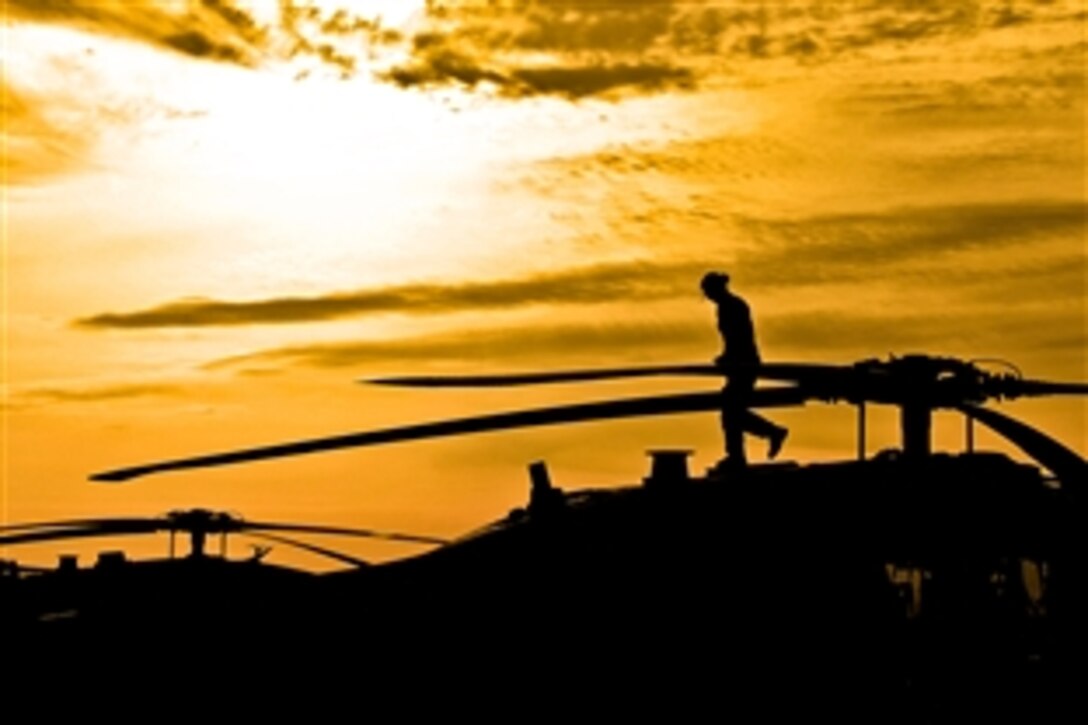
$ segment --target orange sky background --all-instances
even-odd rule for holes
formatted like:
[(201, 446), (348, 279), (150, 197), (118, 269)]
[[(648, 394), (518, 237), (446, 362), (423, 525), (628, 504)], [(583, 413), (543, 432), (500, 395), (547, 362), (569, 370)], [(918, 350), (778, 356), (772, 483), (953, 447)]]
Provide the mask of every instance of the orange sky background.
[[(396, 391), (357, 386), (356, 378), (393, 373), (474, 372), (707, 361), (719, 352), (712, 310), (697, 291), (702, 271), (722, 267), (752, 306), (765, 359), (840, 362), (912, 352), (1009, 359), (1034, 378), (1088, 380), (1085, 110), (1088, 12), (1078, 0), (824, 0), (415, 2), (411, 0), (5, 0), (3, 45), (3, 487), (0, 517), (5, 522), (90, 516), (152, 515), (192, 505), (236, 511), (250, 518), (343, 524), (454, 536), (525, 502), (527, 462), (546, 457), (559, 486), (632, 483), (645, 473), (644, 448), (693, 447), (697, 469), (716, 461), (722, 445), (715, 415), (576, 425), (338, 453), (203, 472), (169, 474), (117, 487), (87, 483), (91, 472), (151, 460), (519, 406), (708, 387), (706, 381), (621, 382), (510, 391)], [(848, 456), (854, 451), (852, 410), (814, 405), (771, 415), (793, 429), (784, 455), (799, 460)], [(1008, 402), (1001, 409), (1050, 432), (1083, 455), (1088, 445), (1083, 401)], [(896, 444), (894, 411), (880, 411), (870, 419), (870, 450)], [(962, 421), (938, 415), (938, 446), (962, 446)], [(390, 557), (408, 550), (376, 544), (363, 555)], [(26, 550), (48, 562), (55, 550)]]

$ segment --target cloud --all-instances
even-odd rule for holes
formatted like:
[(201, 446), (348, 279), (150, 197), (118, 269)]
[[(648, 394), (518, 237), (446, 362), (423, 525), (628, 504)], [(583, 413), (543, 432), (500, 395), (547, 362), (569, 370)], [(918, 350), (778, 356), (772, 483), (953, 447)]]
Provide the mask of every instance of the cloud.
[(685, 88), (691, 86), (693, 81), (689, 70), (662, 63), (649, 63), (633, 64), (620, 63), (612, 65), (598, 64), (569, 67), (537, 68), (522, 68), (512, 71), (513, 78), (521, 83), (521, 91), (514, 95), (552, 94), (565, 96), (572, 99), (600, 95), (618, 89), (634, 88), (642, 91), (659, 90), (671, 87)]
[(690, 297), (695, 281), (707, 270), (727, 261), (736, 276), (750, 286), (768, 288), (802, 285), (835, 285), (884, 279), (925, 281), (930, 276), (949, 281), (957, 276), (958, 255), (999, 254), (991, 268), (1003, 267), (995, 262), (1031, 256), (1032, 246), (1054, 239), (1084, 239), (1088, 206), (1082, 201), (1026, 201), (1017, 203), (965, 204), (895, 208), (882, 212), (821, 215), (797, 219), (733, 217), (750, 244), (728, 250), (707, 248), (705, 257), (656, 262), (638, 261), (589, 265), (517, 278), (447, 284), (419, 283), (305, 297), (284, 297), (247, 301), (184, 299), (142, 310), (102, 313), (76, 320), (74, 324), (87, 329), (127, 329), (254, 325), (328, 321), (358, 316), (388, 314), (432, 315), (468, 311), (495, 311), (534, 305), (588, 305), (609, 303), (618, 299), (663, 300)]
[(1005, 253), (1019, 246), (1026, 247), (1043, 238), (1057, 236), (1070, 240), (1083, 239), (1088, 231), (1088, 203), (1078, 201), (1027, 201), (1011, 203), (959, 204), (925, 207), (906, 207), (877, 213), (833, 214), (788, 220), (740, 218), (739, 223), (761, 247), (741, 253), (737, 265), (761, 285), (790, 285), (802, 282), (829, 282), (866, 276), (882, 276), (904, 262), (951, 262), (957, 252)]
[(892, 314), (825, 310), (802, 312), (764, 319), (759, 332), (765, 349), (800, 350), (826, 358), (848, 358), (924, 351), (931, 354), (972, 355), (1006, 354), (1008, 350), (1026, 351), (1060, 357), (1064, 361), (1083, 359), (1088, 339), (1083, 311), (1057, 307), (1044, 311), (1019, 309), (1015, 301), (1009, 301), (1001, 316), (993, 309), (977, 309), (947, 310), (936, 315), (930, 310)]
[(512, 279), (454, 284), (413, 284), (311, 297), (287, 297), (244, 302), (205, 300), (181, 300), (145, 310), (126, 313), (104, 313), (75, 321), (78, 326), (97, 329), (118, 328), (122, 329), (270, 324), (323, 321), (370, 314), (435, 314), (473, 310), (500, 310), (530, 305), (585, 304), (603, 303), (630, 297), (646, 300), (663, 299), (691, 293), (693, 282), (705, 269), (705, 263), (685, 261), (661, 265), (645, 262), (600, 264)]
[(5, 152), (3, 158), (5, 181), (10, 184), (29, 183), (41, 178), (65, 172), (81, 165), (83, 155), (91, 145), (91, 140), (87, 135), (68, 130), (50, 121), (43, 112), (39, 101), (35, 96), (16, 90), (4, 82), (0, 87), (0, 113), (4, 121), (3, 135), (5, 142)]
[(502, 73), (482, 66), (469, 57), (447, 49), (439, 49), (428, 53), (411, 64), (401, 65), (384, 72), (380, 76), (404, 88), (420, 86), (426, 87), (456, 82), (471, 88), (485, 82), (489, 82), (501, 87), (511, 85), (511, 79)]
[(13, 185), (33, 183), (50, 176), (77, 171), (99, 161), (95, 154), (101, 141), (115, 131), (131, 131), (147, 119), (175, 116), (179, 110), (165, 107), (150, 98), (134, 98), (104, 80), (109, 76), (93, 45), (66, 51), (34, 47), (35, 32), (27, 26), (34, 24), (61, 25), (102, 36), (134, 40), (190, 57), (254, 66), (264, 34), (249, 15), (223, 0), (193, 0), (183, 3), (70, 0), (6, 0), (5, 17), (15, 59), (3, 82), (3, 127), (5, 182)]
[(688, 70), (663, 63), (592, 63), (584, 65), (558, 65), (516, 68), (505, 70), (490, 68), (467, 56), (448, 49), (440, 49), (426, 54), (412, 63), (395, 67), (382, 73), (382, 77), (404, 88), (441, 86), (454, 81), (471, 89), (485, 83), (496, 87), (504, 97), (522, 97), (549, 95), (561, 96), (572, 100), (630, 90), (645, 92), (670, 88), (687, 88), (692, 86), (692, 75)]
[[(483, 76), (497, 83), (506, 96), (556, 94), (572, 99), (622, 91), (644, 93), (692, 87), (710, 75), (738, 74), (737, 63), (787, 58), (806, 65), (862, 55), (885, 48), (915, 47), (927, 43), (945, 44), (1009, 27), (1070, 21), (1073, 15), (1068, 2), (1021, 2), (1015, 8), (1006, 2), (931, 2), (927, 0), (840, 3), (823, 0), (737, 0), (725, 3), (708, 0), (631, 0), (627, 2), (580, 0), (435, 1), (428, 3), (427, 23), (413, 38), (411, 59), (388, 70), (379, 76), (403, 87), (457, 85), (471, 89), (480, 87)], [(613, 84), (579, 84), (578, 68), (640, 66), (671, 71), (656, 82)], [(514, 94), (507, 84), (525, 72), (549, 72), (553, 83), (521, 85)]]
[(961, 78), (907, 78), (894, 81), (886, 78), (875, 84), (859, 87), (855, 94), (844, 102), (842, 110), (848, 112), (885, 115), (900, 121), (914, 120), (929, 127), (957, 122), (976, 126), (982, 119), (1019, 125), (1032, 116), (1038, 117), (1056, 110), (1077, 111), (1083, 107), (1084, 91), (1083, 62), (1088, 43), (1057, 43), (1043, 51), (1021, 52), (1016, 57), (995, 59), (994, 73), (966, 81)]
[(429, 3), (428, 25), (412, 38), (411, 58), (382, 72), (379, 77), (406, 88), (456, 85), (473, 89), (489, 83), (503, 96), (518, 98), (553, 94), (573, 100), (591, 96), (609, 96), (691, 87), (693, 79), (690, 69), (655, 52), (660, 40), (666, 35), (676, 4), (665, 0), (619, 3), (562, 0), (558, 2), (466, 3)]
[(89, 403), (108, 402), (138, 398), (161, 397), (175, 397), (184, 395), (188, 389), (181, 385), (161, 383), (133, 383), (131, 384), (109, 384), (93, 386), (49, 387), (32, 388), (12, 394), (9, 399), (9, 407), (13, 409), (32, 407), (45, 404), (68, 403)]
[(280, 0), (276, 20), (263, 24), (242, 4), (227, 0), (179, 0), (169, 3), (152, 0), (5, 0), (11, 16), (15, 20), (67, 25), (98, 34), (134, 40), (195, 58), (255, 67), (270, 59), (288, 60), (305, 55), (348, 76), (355, 73), (359, 56), (369, 49), (399, 42), (403, 39), (396, 31), (383, 27), (379, 20), (362, 17), (343, 9), (325, 11), (315, 6)]
[(161, 106), (149, 98), (132, 98), (106, 81), (117, 70), (104, 61), (92, 43), (77, 51), (60, 52), (34, 47), (34, 33), (19, 34), (33, 25), (58, 25), (99, 36), (140, 42), (164, 52), (176, 53), (189, 58), (254, 68), (269, 60), (289, 61), (303, 55), (345, 77), (358, 72), (358, 57), (370, 43), (392, 42), (394, 35), (377, 21), (361, 18), (343, 10), (326, 12), (307, 6), (302, 10), (289, 0), (280, 3), (278, 17), (263, 25), (242, 4), (227, 0), (175, 0), (169, 3), (156, 0), (5, 0), (5, 19), (11, 21), (10, 40), (18, 61), (3, 80), (3, 138), (7, 148), (3, 161), (7, 184), (23, 184), (88, 166), (104, 136), (113, 131), (135, 129), (139, 122), (153, 117), (178, 118), (187, 112)]
[[(307, 57), (314, 59), (318, 64), (337, 70), (344, 79), (356, 73), (365, 58), (372, 61), (377, 55), (377, 50), (402, 43), (404, 39), (399, 31), (383, 26), (380, 18), (368, 18), (341, 8), (326, 11), (317, 6), (281, 0), (279, 7), (279, 21), (276, 29), (283, 37), (283, 55), (292, 59)], [(299, 77), (303, 77), (309, 73), (309, 69), (302, 71)]]
[[(208, 370), (234, 370), (241, 374), (267, 373), (287, 368), (387, 370), (394, 366), (409, 366), (417, 370), (460, 368), (474, 370), (581, 365), (594, 366), (648, 363), (665, 359), (688, 360), (708, 359), (718, 352), (719, 338), (708, 317), (696, 319), (648, 319), (632, 322), (611, 319), (558, 325), (465, 329), (402, 339), (329, 342), (279, 347), (213, 361), (205, 366)], [(1057, 355), (1069, 360), (1081, 357), (1088, 339), (1082, 310), (1056, 306), (1040, 311), (1006, 298), (1003, 314), (995, 316), (993, 307), (956, 306), (936, 311), (921, 304), (917, 309), (895, 312), (829, 308), (762, 315), (757, 322), (761, 347), (767, 359), (781, 359), (785, 355), (832, 362), (915, 351), (966, 356), (1001, 353), (1010, 349)]]
[(70, 25), (96, 33), (135, 40), (195, 57), (250, 66), (256, 64), (262, 47), (267, 39), (267, 32), (247, 12), (225, 0), (189, 0), (180, 10), (178, 3), (139, 2), (88, 0), (7, 0), (6, 6), (14, 19)]
[(216, 43), (204, 34), (198, 31), (190, 30), (162, 37), (161, 41), (164, 45), (191, 56), (232, 62), (244, 65), (247, 57), (242, 50), (234, 46)]
[(0, 82), (0, 113), (5, 121), (1, 132), (6, 151), (3, 155), (4, 181), (10, 185), (32, 184), (52, 176), (80, 170), (98, 162), (97, 146), (113, 132), (135, 133), (140, 123), (150, 121), (182, 121), (203, 116), (204, 111), (180, 109), (148, 98), (133, 98), (115, 94), (112, 90), (99, 84), (95, 73), (80, 73), (80, 81), (49, 92)]

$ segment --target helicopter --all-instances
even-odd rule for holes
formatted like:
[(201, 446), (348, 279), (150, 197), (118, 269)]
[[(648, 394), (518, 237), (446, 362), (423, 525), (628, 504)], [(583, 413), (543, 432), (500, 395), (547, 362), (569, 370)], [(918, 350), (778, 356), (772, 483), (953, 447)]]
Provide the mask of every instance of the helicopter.
[[(856, 459), (818, 463), (774, 462), (692, 475), (685, 450), (651, 450), (651, 469), (643, 481), (624, 487), (566, 491), (554, 485), (545, 461), (531, 462), (529, 503), (454, 541), (371, 530), (256, 522), (198, 509), (151, 519), (87, 519), (0, 527), (0, 545), (163, 531), (190, 534), (190, 555), (138, 566), (108, 557), (89, 571), (63, 561), (56, 571), (6, 569), (3, 617), (34, 637), (105, 631), (122, 638), (169, 630), (253, 638), (274, 628), (279, 646), (311, 651), (316, 642), (366, 650), (371, 661), (413, 663), (464, 650), (489, 653), (489, 674), (536, 678), (558, 659), (576, 672), (678, 688), (699, 682), (719, 693), (722, 685), (705, 660), (729, 670), (729, 695), (795, 714), (811, 712), (816, 697), (839, 714), (857, 691), (900, 706), (909, 721), (950, 717), (956, 704), (970, 703), (973, 712), (1034, 714), (1075, 690), (1088, 610), (1088, 548), (1084, 542), (1088, 463), (1081, 455), (1043, 432), (984, 405), (991, 400), (1088, 394), (1088, 383), (1028, 379), (1015, 368), (996, 374), (975, 361), (915, 354), (843, 365), (808, 363), (690, 364), (491, 375), (390, 377), (363, 381), (371, 384), (439, 388), (522, 386), (670, 376), (724, 378), (742, 371), (772, 385), (758, 387), (745, 403), (752, 408), (796, 407), (812, 402), (852, 404), (858, 410), (858, 454)], [(606, 400), (485, 414), (140, 464), (93, 474), (93, 481), (118, 483), (149, 475), (432, 438), (609, 419), (722, 411), (721, 389)], [(247, 533), (337, 559), (349, 567), (319, 576), (263, 564), (260, 550), (241, 563), (206, 553), (207, 536)], [(332, 550), (285, 537), (286, 532), (393, 538), (434, 546), (421, 554), (374, 565)], [(901, 447), (866, 455), (866, 410), (869, 405), (898, 408)], [(931, 441), (932, 415), (941, 408), (960, 411), (968, 421), (967, 451), (935, 453)], [(989, 428), (1021, 450), (1034, 464), (974, 448), (975, 424)]]

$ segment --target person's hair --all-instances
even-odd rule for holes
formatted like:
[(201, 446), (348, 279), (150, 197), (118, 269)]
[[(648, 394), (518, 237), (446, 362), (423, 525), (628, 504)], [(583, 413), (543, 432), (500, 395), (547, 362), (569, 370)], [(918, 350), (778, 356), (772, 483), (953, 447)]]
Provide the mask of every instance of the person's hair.
[(721, 272), (713, 271), (704, 275), (701, 282), (701, 287), (704, 295), (709, 296), (714, 292), (722, 289), (729, 283), (729, 275)]

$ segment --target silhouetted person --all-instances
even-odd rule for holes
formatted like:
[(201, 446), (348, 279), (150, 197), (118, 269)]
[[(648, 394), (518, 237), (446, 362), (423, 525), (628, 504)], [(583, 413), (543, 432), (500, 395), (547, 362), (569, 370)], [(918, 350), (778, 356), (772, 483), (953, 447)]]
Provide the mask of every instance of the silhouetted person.
[(701, 284), (703, 294), (717, 306), (717, 325), (723, 340), (723, 352), (715, 360), (715, 364), (729, 369), (727, 381), (723, 389), (722, 425), (725, 439), (726, 458), (718, 465), (724, 467), (744, 467), (747, 463), (743, 437), (745, 432), (769, 440), (768, 457), (772, 459), (777, 455), (788, 433), (787, 429), (771, 422), (747, 408), (756, 382), (756, 369), (761, 361), (756, 342), (754, 328), (749, 307), (743, 299), (729, 291), (729, 275), (719, 272), (709, 272), (703, 278)]

